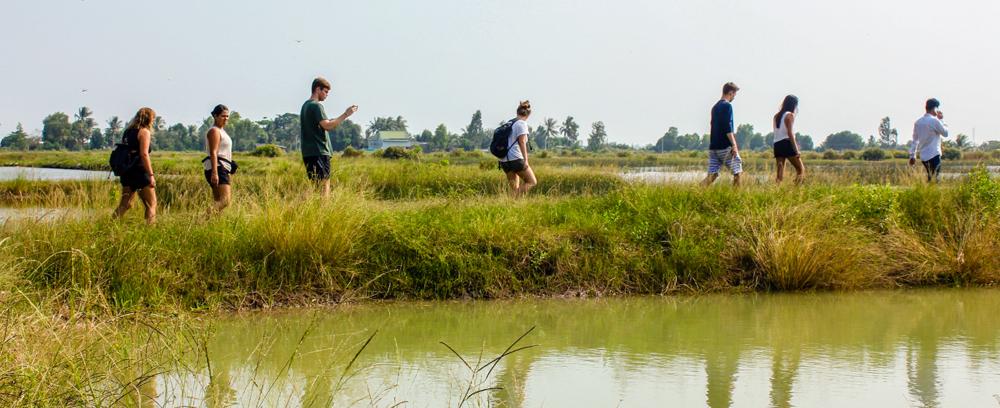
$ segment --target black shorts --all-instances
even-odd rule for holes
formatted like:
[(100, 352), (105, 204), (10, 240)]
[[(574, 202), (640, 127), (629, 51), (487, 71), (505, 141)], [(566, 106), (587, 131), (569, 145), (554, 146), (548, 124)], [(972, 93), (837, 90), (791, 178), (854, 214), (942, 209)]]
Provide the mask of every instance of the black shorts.
[(149, 176), (145, 174), (145, 172), (141, 170), (130, 171), (122, 175), (119, 180), (121, 185), (129, 188), (133, 191), (137, 191), (151, 185), (151, 181)]
[(774, 150), (774, 158), (791, 158), (796, 157), (800, 155), (799, 153), (790, 139), (784, 139), (777, 142), (775, 142), (773, 146)]
[(523, 171), (526, 168), (524, 159), (515, 160), (504, 162), (503, 161), (499, 162), (499, 168), (506, 173), (514, 172), (515, 173)]
[[(219, 181), (219, 185), (231, 185), (231, 174), (225, 167), (219, 166), (217, 169)], [(205, 174), (206, 181), (211, 185), (211, 171), (206, 169)]]
[(331, 169), (330, 164), (330, 156), (311, 156), (302, 158), (306, 167), (307, 177), (311, 180), (326, 180), (330, 178)]

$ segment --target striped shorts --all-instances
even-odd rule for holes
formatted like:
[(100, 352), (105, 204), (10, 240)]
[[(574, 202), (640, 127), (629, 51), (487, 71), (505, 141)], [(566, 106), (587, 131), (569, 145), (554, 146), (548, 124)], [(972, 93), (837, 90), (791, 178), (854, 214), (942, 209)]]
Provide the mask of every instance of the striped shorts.
[(742, 161), (738, 154), (734, 156), (731, 156), (732, 147), (719, 150), (709, 150), (708, 169), (708, 174), (718, 174), (723, 166), (724, 165), (731, 170), (734, 175), (742, 173)]

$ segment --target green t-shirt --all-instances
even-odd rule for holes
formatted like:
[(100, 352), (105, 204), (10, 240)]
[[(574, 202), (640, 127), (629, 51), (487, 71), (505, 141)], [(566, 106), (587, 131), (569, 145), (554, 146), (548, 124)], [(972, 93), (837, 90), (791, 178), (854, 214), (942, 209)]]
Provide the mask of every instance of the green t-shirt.
[(317, 101), (309, 100), (302, 105), (300, 117), (301, 129), (301, 149), (303, 157), (326, 156), (332, 156), (332, 147), (328, 132), (320, 126), (320, 122), (327, 119), (323, 105)]

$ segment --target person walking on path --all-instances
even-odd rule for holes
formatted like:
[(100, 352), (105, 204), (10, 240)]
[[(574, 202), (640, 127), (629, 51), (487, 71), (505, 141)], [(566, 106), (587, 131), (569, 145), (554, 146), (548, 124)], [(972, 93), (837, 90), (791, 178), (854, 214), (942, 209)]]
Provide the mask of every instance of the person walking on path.
[(330, 186), (329, 178), (331, 173), (330, 160), (332, 153), (332, 147), (328, 132), (334, 129), (359, 110), (357, 105), (352, 105), (345, 110), (343, 114), (336, 118), (331, 120), (327, 118), (322, 102), (326, 100), (332, 87), (329, 81), (320, 77), (312, 81), (311, 96), (303, 105), (300, 112), (301, 128), (301, 150), (308, 178), (314, 182), (321, 191), (323, 198), (329, 196)]
[(219, 104), (215, 107), (211, 113), (214, 120), (213, 126), (209, 129), (206, 135), (206, 147), (207, 157), (202, 161), (204, 166), (206, 180), (211, 188), (214, 202), (208, 211), (209, 215), (220, 212), (229, 205), (231, 198), (231, 175), (236, 171), (236, 165), (233, 161), (232, 154), (232, 139), (225, 130), (230, 114), (229, 109), (224, 105)]
[(734, 116), (733, 109), (731, 104), (740, 88), (730, 81), (724, 85), (722, 99), (716, 103), (711, 112), (711, 128), (708, 164), (708, 175), (702, 183), (706, 186), (710, 185), (716, 180), (723, 165), (732, 171), (733, 177), (733, 186), (739, 186), (742, 172), (742, 161), (739, 155), (739, 150), (735, 136)]
[(527, 138), (529, 133), (526, 121), (531, 115), (531, 106), (529, 101), (524, 101), (519, 103), (517, 110), (517, 116), (512, 125), (510, 134), (507, 141), (508, 150), (506, 156), (500, 159), (499, 168), (505, 172), (513, 197), (518, 198), (528, 193), (537, 183), (536, 177), (528, 162)]
[(910, 157), (909, 162), (911, 166), (915, 165), (918, 153), (927, 174), (927, 182), (938, 182), (941, 164), (941, 138), (950, 136), (947, 127), (943, 122), (944, 115), (939, 109), (940, 103), (937, 99), (931, 98), (925, 103), (925, 114), (915, 122), (913, 136), (910, 148)]
[(793, 95), (789, 95), (784, 98), (780, 111), (774, 117), (774, 138), (773, 147), (777, 173), (776, 182), (780, 184), (783, 180), (786, 160), (792, 164), (796, 171), (795, 183), (799, 184), (803, 181), (805, 169), (801, 159), (800, 150), (793, 129), (797, 114), (798, 98)]
[(122, 194), (119, 205), (113, 214), (114, 218), (121, 218), (131, 207), (137, 194), (145, 206), (145, 219), (148, 225), (154, 224), (156, 220), (157, 210), (156, 182), (150, 158), (152, 131), (156, 115), (154, 110), (144, 106), (136, 114), (125, 131), (122, 138), (122, 144), (128, 146), (129, 156), (134, 158), (135, 163), (119, 176), (122, 187)]

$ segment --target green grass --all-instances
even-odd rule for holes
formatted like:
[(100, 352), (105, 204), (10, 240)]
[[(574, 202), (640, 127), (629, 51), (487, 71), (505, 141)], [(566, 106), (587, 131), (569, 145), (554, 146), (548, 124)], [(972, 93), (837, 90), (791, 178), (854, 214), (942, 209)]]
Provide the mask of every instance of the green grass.
[[(165, 208), (156, 227), (147, 228), (138, 223), (139, 210), (120, 223), (99, 214), (113, 206), (115, 186), (81, 183), (67, 193), (54, 190), (37, 202), (99, 209), (94, 217), (68, 218), (48, 223), (9, 222), (0, 229), (0, 259), (6, 266), (0, 282), (17, 282), (71, 305), (99, 305), (103, 312), (154, 309), (208, 309), (258, 307), (316, 298), (337, 302), (346, 298), (413, 299), (500, 298), (585, 292), (606, 295), (655, 294), (689, 290), (804, 290), (939, 285), (993, 285), (1000, 277), (1000, 260), (992, 255), (1000, 242), (997, 226), (1000, 184), (982, 172), (943, 186), (808, 185), (804, 187), (753, 185), (737, 190), (724, 185), (708, 189), (692, 185), (650, 186), (601, 181), (607, 172), (569, 169), (550, 180), (540, 175), (543, 193), (516, 202), (504, 195), (498, 172), (481, 174), (479, 168), (397, 163), (363, 163), (349, 169), (371, 166), (358, 184), (343, 183), (328, 201), (314, 196), (296, 174), (236, 178), (236, 205), (220, 217), (205, 221), (203, 213), (209, 198), (203, 181), (191, 176), (165, 180), (159, 190)], [(436, 180), (443, 177), (466, 187), (465, 191)]]
[[(12, 181), (0, 183), (1, 205), (72, 209), (74, 215), (45, 222), (9, 220), (0, 229), (0, 291), (20, 291), (91, 313), (120, 313), (124, 311), (250, 308), (299, 302), (303, 300), (500, 298), (588, 293), (602, 295), (658, 294), (682, 291), (858, 289), (876, 287), (943, 285), (994, 285), (1000, 277), (1000, 261), (994, 254), (1000, 240), (997, 228), (1000, 205), (1000, 184), (981, 169), (941, 185), (927, 186), (916, 171), (898, 168), (891, 184), (855, 184), (856, 174), (873, 169), (817, 170), (801, 187), (751, 180), (741, 190), (722, 185), (706, 189), (693, 184), (647, 185), (622, 182), (615, 168), (538, 162), (539, 186), (527, 200), (511, 200), (500, 172), (487, 165), (462, 165), (369, 158), (335, 159), (334, 195), (326, 201), (314, 195), (297, 159), (245, 157), (234, 186), (234, 207), (210, 221), (203, 215), (211, 199), (194, 153), (166, 153), (153, 164), (165, 169), (157, 189), (161, 205), (159, 224), (149, 229), (140, 224), (141, 210), (133, 210), (124, 221), (110, 220), (120, 189), (111, 181), (59, 182)], [(60, 154), (63, 162), (96, 163), (98, 153)], [(42, 153), (22, 160), (48, 161), (57, 155)]]

